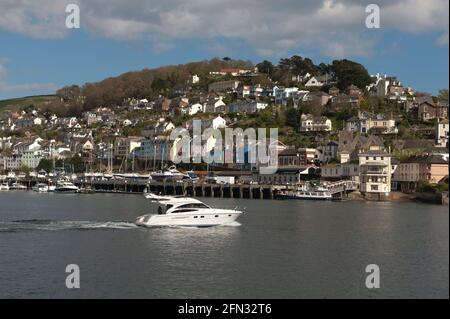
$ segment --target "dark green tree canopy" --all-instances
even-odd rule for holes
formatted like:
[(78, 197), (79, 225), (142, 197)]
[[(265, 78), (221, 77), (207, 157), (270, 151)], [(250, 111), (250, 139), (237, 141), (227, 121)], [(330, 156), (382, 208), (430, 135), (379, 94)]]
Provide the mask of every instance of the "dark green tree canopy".
[(359, 89), (364, 89), (366, 85), (370, 85), (371, 81), (370, 75), (364, 66), (358, 63), (345, 59), (341, 60), (335, 60), (332, 62), (331, 69), (337, 81), (337, 85), (340, 90), (344, 90), (350, 85), (356, 85)]

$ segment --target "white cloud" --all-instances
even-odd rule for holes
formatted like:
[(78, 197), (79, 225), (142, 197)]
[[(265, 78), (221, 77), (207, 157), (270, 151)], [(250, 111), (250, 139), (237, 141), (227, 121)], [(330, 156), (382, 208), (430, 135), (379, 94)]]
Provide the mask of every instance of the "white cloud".
[[(81, 28), (104, 37), (120, 40), (143, 40), (152, 43), (156, 52), (161, 52), (170, 48), (176, 39), (206, 39), (214, 43), (221, 38), (242, 40), (263, 55), (279, 55), (288, 50), (301, 47), (321, 49), (324, 54), (331, 56), (357, 55), (362, 56), (371, 54), (375, 41), (375, 36), (365, 28), (365, 3), (355, 0), (325, 0), (321, 1), (309, 0), (283, 0), (279, 1), (267, 0), (155, 0), (151, 1), (131, 0), (78, 0), (81, 12)], [(448, 44), (449, 16), (448, 12), (449, 2), (445, 0), (398, 0), (394, 1), (378, 0), (377, 4), (381, 7), (381, 30), (395, 30), (417, 34), (431, 32), (445, 34), (435, 41), (440, 44)], [(63, 2), (50, 0), (1, 0), (0, 5), (0, 28), (34, 37), (62, 37), (69, 32), (64, 26), (65, 14)]]

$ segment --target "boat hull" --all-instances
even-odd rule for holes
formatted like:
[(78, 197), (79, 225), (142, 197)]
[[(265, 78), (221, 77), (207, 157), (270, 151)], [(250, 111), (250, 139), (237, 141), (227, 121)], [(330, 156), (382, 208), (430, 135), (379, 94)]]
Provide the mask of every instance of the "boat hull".
[(79, 190), (78, 189), (68, 188), (57, 188), (53, 191), (59, 193), (75, 193)]
[(243, 213), (235, 211), (236, 212), (227, 212), (221, 213), (219, 212), (208, 214), (203, 213), (189, 214), (145, 215), (140, 217), (135, 221), (138, 226), (153, 227), (173, 226), (188, 227), (210, 227), (230, 224), (236, 221), (236, 219)]

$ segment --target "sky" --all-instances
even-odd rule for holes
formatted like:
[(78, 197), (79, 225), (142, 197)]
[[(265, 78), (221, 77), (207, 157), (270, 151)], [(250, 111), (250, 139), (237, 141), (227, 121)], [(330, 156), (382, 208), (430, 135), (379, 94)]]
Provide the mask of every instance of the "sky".
[[(277, 63), (280, 58), (298, 55), (311, 58), (316, 64), (342, 58), (350, 59), (365, 65), (371, 74), (379, 73), (395, 76), (405, 85), (420, 91), (435, 94), (441, 89), (449, 87), (449, 0), (381, 0), (375, 1), (339, 0), (126, 0), (0, 0), (0, 99), (4, 99), (41, 94), (52, 94), (57, 89), (66, 85), (94, 82), (130, 71), (228, 56), (234, 59), (244, 59), (257, 63), (265, 59)], [(76, 3), (80, 10), (80, 28), (70, 29), (66, 27), (66, 5)], [(380, 9), (380, 28), (366, 28), (366, 5), (376, 3)]]

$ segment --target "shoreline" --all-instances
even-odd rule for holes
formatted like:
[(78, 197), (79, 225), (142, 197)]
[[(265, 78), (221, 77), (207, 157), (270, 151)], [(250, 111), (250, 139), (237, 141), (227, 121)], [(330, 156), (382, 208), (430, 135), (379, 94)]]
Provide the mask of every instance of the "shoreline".
[[(417, 192), (413, 193), (391, 192), (388, 197), (378, 198), (370, 198), (358, 192), (349, 193), (345, 198), (335, 198), (330, 201), (343, 202), (392, 202), (403, 203), (412, 202), (425, 204), (449, 206), (448, 197), (448, 193), (429, 193)], [(94, 190), (84, 191), (82, 190), (77, 192), (71, 192), (70, 194), (82, 195), (103, 194), (134, 195), (138, 195), (142, 196), (145, 192), (124, 191), (116, 190), (106, 191), (108, 190)], [(188, 197), (224, 198), (243, 199), (253, 199), (280, 200), (275, 198), (271, 199), (265, 198), (225, 197), (209, 196), (192, 196), (185, 194)], [(0, 194), (12, 192), (16, 193), (27, 192), (33, 192), (39, 194), (43, 193), (34, 192), (33, 190), (16, 190), (12, 189), (12, 190), (0, 192)], [(59, 193), (57, 192), (48, 192), (44, 194), (53, 193)], [(288, 199), (283, 199), (283, 201), (290, 200)], [(58, 194), (64, 194), (63, 192)], [(170, 195), (169, 193), (164, 195)], [(181, 196), (182, 194), (175, 196)], [(302, 201), (308, 201), (307, 199)]]

